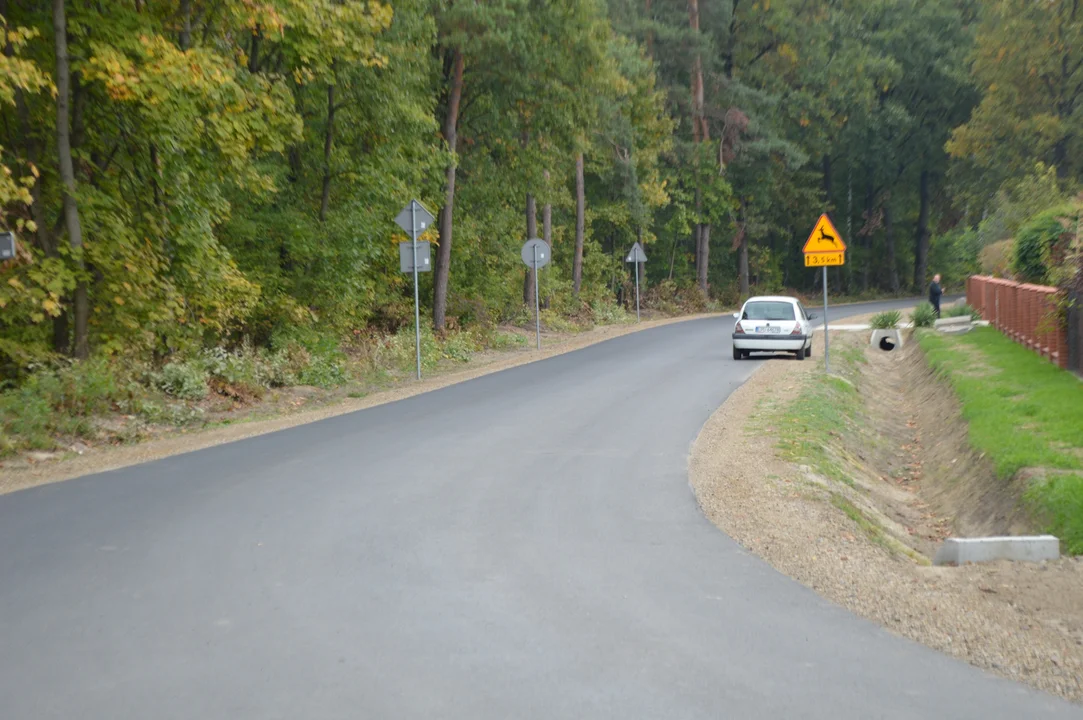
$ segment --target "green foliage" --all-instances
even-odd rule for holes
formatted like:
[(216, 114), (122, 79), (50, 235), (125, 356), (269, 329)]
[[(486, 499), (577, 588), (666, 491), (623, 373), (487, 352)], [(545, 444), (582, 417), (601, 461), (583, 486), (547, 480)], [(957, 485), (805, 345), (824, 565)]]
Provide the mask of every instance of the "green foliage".
[(984, 274), (1001, 278), (1010, 276), (1011, 263), (1014, 256), (1014, 240), (1004, 240), (986, 246), (980, 251), (979, 258), (980, 271)]
[(138, 410), (144, 393), (121, 368), (102, 357), (87, 362), (61, 365), (55, 368), (43, 368), (33, 373), (18, 387), (0, 392), (0, 456), (25, 449), (48, 450), (55, 448), (61, 439), (77, 436), (93, 436), (95, 432), (92, 417), (118, 409), (129, 411)]
[(634, 315), (630, 313), (622, 306), (612, 302), (598, 301), (591, 305), (591, 314), (596, 325), (611, 325), (626, 324), (634, 321)]
[(931, 328), (937, 318), (935, 310), (930, 303), (925, 302), (916, 306), (910, 317), (911, 322), (915, 328)]
[(969, 317), (973, 320), (980, 320), (981, 316), (976, 310), (967, 304), (958, 304), (946, 309), (942, 314), (946, 317)]
[(962, 284), (966, 278), (980, 271), (979, 253), (981, 249), (979, 233), (972, 229), (958, 228), (949, 232), (935, 236), (931, 239), (928, 265), (947, 280)]
[(1050, 270), (1047, 261), (1051, 249), (1064, 232), (1064, 228), (1060, 222), (1056, 211), (1046, 211), (1026, 222), (1020, 229), (1015, 239), (1013, 250), (1012, 270), (1015, 278), (1024, 282), (1039, 283), (1048, 282)]
[(202, 363), (190, 361), (174, 361), (165, 365), (160, 372), (155, 374), (152, 378), (153, 384), (162, 391), (171, 396), (186, 400), (199, 400), (205, 398), (208, 392), (207, 382), (209, 378), (207, 370)]
[(876, 329), (891, 329), (896, 328), (902, 317), (901, 312), (896, 310), (892, 310), (879, 313), (873, 316), (870, 321), (871, 328)]

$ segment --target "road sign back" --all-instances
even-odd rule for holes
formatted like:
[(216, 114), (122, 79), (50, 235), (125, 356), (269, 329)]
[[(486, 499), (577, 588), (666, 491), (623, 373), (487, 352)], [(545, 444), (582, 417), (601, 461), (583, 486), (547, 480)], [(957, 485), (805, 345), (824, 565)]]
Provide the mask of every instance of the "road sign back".
[(9, 231), (0, 233), (0, 261), (14, 259), (16, 254), (15, 234)]
[(521, 253), (521, 257), (524, 263), (531, 268), (535, 267), (535, 263), (539, 269), (550, 263), (550, 249), (548, 244), (544, 240), (538, 239), (531, 239), (526, 242), (522, 248)]
[(841, 236), (833, 225), (827, 214), (821, 215), (803, 248), (802, 253), (837, 253), (846, 251), (846, 245)]
[(406, 205), (395, 219), (395, 221), (405, 232), (409, 233), (414, 232), (419, 236), (427, 229), (431, 226), (435, 219), (433, 215), (419, 202), (415, 199)]
[[(427, 241), (419, 241), (416, 248), (417, 260), (417, 272), (429, 272), (432, 270), (431, 263), (431, 244)], [(399, 243), (400, 261), (400, 270), (404, 273), (412, 273), (414, 270), (414, 250), (412, 241)]]
[(639, 242), (636, 242), (629, 252), (626, 258), (626, 263), (643, 263), (647, 262), (647, 258)]

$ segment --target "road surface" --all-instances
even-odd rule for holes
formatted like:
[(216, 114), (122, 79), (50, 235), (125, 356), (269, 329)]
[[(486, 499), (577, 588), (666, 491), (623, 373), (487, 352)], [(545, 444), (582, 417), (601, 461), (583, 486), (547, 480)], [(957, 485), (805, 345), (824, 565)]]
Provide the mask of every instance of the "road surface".
[[(113, 472), (0, 497), (0, 713), (3, 720), (240, 720), (461, 718), (471, 720), (582, 718), (1063, 718), (1083, 716), (1082, 709), (992, 676), (905, 640), (830, 604), (744, 551), (702, 517), (687, 483), (688, 448), (709, 415), (762, 361), (732, 361), (729, 339), (733, 320), (725, 317), (660, 327), (395, 403), (256, 438)], [(834, 313), (870, 312), (866, 305)]]

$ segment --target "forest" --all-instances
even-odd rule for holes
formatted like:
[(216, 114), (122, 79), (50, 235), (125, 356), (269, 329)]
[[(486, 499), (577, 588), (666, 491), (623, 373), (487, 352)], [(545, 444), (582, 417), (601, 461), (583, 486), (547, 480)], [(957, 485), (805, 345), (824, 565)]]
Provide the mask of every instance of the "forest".
[[(540, 278), (542, 303), (552, 324), (603, 322), (627, 304), (632, 270), (623, 260), (632, 242), (641, 241), (650, 260), (641, 268), (647, 305), (669, 312), (727, 305), (753, 293), (819, 290), (819, 274), (804, 267), (799, 249), (820, 212), (829, 212), (849, 247), (846, 265), (829, 274), (833, 295), (920, 294), (935, 271), (957, 289), (971, 272), (1020, 269), (1010, 241), (1046, 212), (1072, 205), (1083, 181), (1083, 11), (1078, 0), (67, 0), (0, 0), (4, 37), (0, 69), (0, 224), (17, 236), (18, 257), (0, 265), (0, 382), (11, 389), (74, 361), (137, 362), (167, 390), (185, 382), (160, 373), (186, 359), (245, 348), (304, 355), (296, 372), (313, 374), (318, 357), (332, 358), (314, 383), (334, 381), (336, 353), (359, 339), (396, 333), (413, 322), (412, 280), (399, 270), (397, 244), (407, 238), (392, 221), (405, 203), (416, 197), (439, 217), (423, 238), (433, 243), (434, 272), (422, 275), (421, 300), (428, 338), (526, 320), (533, 288), (518, 251), (528, 237), (548, 240), (555, 258)], [(1026, 277), (1054, 276), (1040, 240)]]

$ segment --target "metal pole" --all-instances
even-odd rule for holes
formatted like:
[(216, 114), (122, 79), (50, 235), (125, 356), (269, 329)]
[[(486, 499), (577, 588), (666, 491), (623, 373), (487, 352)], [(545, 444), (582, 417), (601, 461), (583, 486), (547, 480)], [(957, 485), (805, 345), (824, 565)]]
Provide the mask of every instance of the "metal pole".
[(536, 327), (537, 349), (541, 351), (540, 328), (540, 298), (538, 282), (538, 269), (537, 244), (532, 245), (533, 257), (533, 267), (536, 311)]
[(413, 262), (413, 273), (415, 304), (415, 337), (416, 359), (416, 378), (421, 381), (420, 325), (419, 302), (418, 273), (417, 242), (416, 203), (411, 202), (411, 227)]
[(636, 298), (637, 320), (638, 323), (640, 320), (640, 309), (639, 286), (639, 276), (638, 269), (639, 263), (637, 258), (634, 264), (635, 268)]
[(824, 310), (824, 330), (825, 346), (824, 350), (825, 364), (825, 372), (829, 374), (829, 337), (828, 314), (828, 295), (827, 266), (822, 267), (823, 273)]

